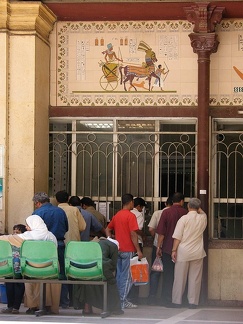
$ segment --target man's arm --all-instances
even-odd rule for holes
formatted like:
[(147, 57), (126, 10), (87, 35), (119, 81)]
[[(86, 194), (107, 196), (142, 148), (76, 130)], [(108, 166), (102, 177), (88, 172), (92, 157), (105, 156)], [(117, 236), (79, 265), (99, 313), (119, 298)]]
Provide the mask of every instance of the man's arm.
[(136, 249), (138, 255), (138, 259), (142, 259), (143, 255), (140, 248), (138, 241), (138, 237), (136, 232), (134, 231), (129, 232), (131, 233), (131, 239)]
[(112, 235), (112, 230), (107, 226), (105, 230), (106, 233), (106, 237), (111, 237)]
[(158, 234), (158, 239), (157, 248), (156, 255), (157, 257), (161, 257), (162, 255), (162, 247), (164, 239), (164, 235), (160, 234)]
[(176, 262), (177, 256), (177, 250), (180, 243), (180, 240), (179, 240), (175, 238), (174, 237), (172, 252), (171, 257), (172, 255), (172, 259), (175, 263)]
[(154, 228), (150, 227), (148, 229), (152, 237), (154, 237), (156, 232)]

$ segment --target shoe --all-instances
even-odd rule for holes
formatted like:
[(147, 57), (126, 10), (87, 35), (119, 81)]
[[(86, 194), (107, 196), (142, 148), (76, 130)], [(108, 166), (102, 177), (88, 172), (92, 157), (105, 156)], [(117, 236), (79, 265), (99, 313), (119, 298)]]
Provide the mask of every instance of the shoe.
[(11, 314), (13, 310), (13, 308), (4, 308), (6, 309), (2, 309), (1, 312), (2, 313), (7, 314)]
[(147, 305), (154, 306), (158, 305), (156, 298), (156, 296), (149, 296), (147, 300)]
[(198, 305), (194, 304), (189, 304), (188, 307), (190, 309), (197, 309)]
[(125, 312), (121, 309), (117, 310), (115, 310), (111, 312), (111, 315), (123, 315), (124, 313)]
[(28, 308), (30, 309), (26, 310), (26, 314), (32, 315), (36, 314), (34, 313), (39, 310), (37, 307), (31, 307), (33, 308)]
[(180, 308), (183, 306), (180, 304), (171, 303), (172, 304), (168, 307), (170, 308)]
[(123, 308), (130, 309), (136, 309), (138, 306), (137, 305), (132, 303), (128, 301), (125, 301), (122, 308), (125, 309)]
[(19, 310), (17, 309), (12, 309), (12, 314), (19, 314)]

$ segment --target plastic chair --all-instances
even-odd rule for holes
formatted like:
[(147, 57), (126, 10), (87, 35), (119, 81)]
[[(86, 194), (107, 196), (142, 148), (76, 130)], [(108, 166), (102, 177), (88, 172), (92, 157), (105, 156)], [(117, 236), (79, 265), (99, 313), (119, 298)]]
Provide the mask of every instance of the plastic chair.
[(57, 248), (54, 242), (50, 241), (42, 241), (28, 240), (23, 242), (20, 252), (21, 267), (21, 271), (23, 278), (28, 277), (26, 278), (47, 279), (51, 279), (58, 278), (59, 269), (58, 268), (58, 259)]
[(1, 239), (0, 244), (0, 277), (12, 277), (14, 276), (13, 261), (12, 249), (11, 244), (7, 241), (2, 241)]
[(65, 252), (65, 270), (67, 279), (71, 278), (81, 280), (103, 280), (102, 254), (101, 246), (96, 242), (83, 242), (71, 241), (66, 245)]

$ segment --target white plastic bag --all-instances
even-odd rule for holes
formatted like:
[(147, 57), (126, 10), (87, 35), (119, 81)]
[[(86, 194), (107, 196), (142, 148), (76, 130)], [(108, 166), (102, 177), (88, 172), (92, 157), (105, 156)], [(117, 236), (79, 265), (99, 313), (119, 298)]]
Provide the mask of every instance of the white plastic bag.
[(160, 257), (156, 257), (153, 263), (151, 270), (161, 272), (163, 271), (163, 265), (162, 261)]

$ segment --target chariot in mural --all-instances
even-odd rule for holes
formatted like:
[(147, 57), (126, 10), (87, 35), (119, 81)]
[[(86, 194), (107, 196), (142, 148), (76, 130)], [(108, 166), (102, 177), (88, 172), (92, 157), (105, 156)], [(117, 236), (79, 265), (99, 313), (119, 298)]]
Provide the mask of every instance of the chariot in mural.
[[(160, 87), (160, 77), (155, 72), (155, 64), (157, 60), (155, 52), (152, 50), (150, 46), (143, 41), (140, 41), (138, 48), (139, 51), (145, 51), (145, 61), (140, 65), (128, 65), (124, 66), (118, 62), (123, 62), (123, 60), (117, 57), (113, 50), (113, 46), (111, 43), (107, 45), (107, 50), (101, 53), (105, 55), (105, 61), (100, 61), (99, 64), (102, 69), (103, 74), (100, 79), (100, 84), (102, 88), (106, 91), (114, 91), (117, 87), (119, 83), (124, 85), (124, 90), (127, 91), (126, 84), (128, 82), (130, 83), (129, 90), (133, 89), (137, 92), (137, 84), (133, 82), (134, 78), (138, 79), (143, 78), (148, 81), (149, 85), (147, 90), (151, 91), (151, 80), (153, 76), (156, 79)], [(118, 63), (114, 62), (117, 61)]]
[(100, 61), (99, 65), (101, 66), (103, 74), (100, 79), (100, 84), (103, 90), (108, 91), (114, 91), (117, 87), (119, 83), (119, 75), (118, 64), (114, 63), (110, 63)]

